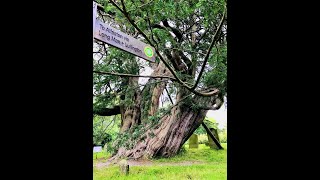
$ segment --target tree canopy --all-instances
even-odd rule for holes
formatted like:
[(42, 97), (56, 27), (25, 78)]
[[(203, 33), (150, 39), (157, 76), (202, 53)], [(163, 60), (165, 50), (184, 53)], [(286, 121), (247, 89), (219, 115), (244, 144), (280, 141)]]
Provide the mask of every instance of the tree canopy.
[[(98, 19), (115, 28), (155, 48), (156, 62), (150, 62), (97, 40), (94, 43), (93, 55), (94, 65), (93, 69), (94, 75), (93, 92), (94, 100), (93, 105), (94, 115), (107, 116), (121, 114), (121, 134), (135, 125), (141, 125), (148, 122), (158, 122), (157, 128), (160, 124), (171, 122), (176, 118), (177, 126), (187, 120), (182, 117), (190, 117), (190, 127), (184, 130), (186, 136), (179, 140), (179, 146), (201, 123), (207, 110), (214, 110), (220, 108), (227, 91), (227, 16), (225, 0), (118, 0), (98, 0), (99, 5), (98, 12)], [(174, 118), (169, 118), (169, 114), (174, 114)], [(159, 107), (160, 100), (164, 107)], [(164, 115), (171, 120), (165, 120)], [(146, 72), (150, 73), (146, 75), (141, 75)], [(187, 115), (192, 110), (193, 114)], [(167, 132), (169, 137), (171, 130)], [(145, 82), (141, 83), (143, 78)]]
[[(156, 62), (164, 61), (173, 70), (174, 74), (179, 80), (165, 79), (172, 83), (168, 87), (169, 92), (174, 92), (176, 85), (185, 85), (192, 88), (196, 84), (195, 90), (198, 91), (216, 87), (224, 95), (226, 91), (226, 67), (227, 63), (226, 58), (226, 25), (222, 26), (220, 31), (216, 32), (222, 17), (226, 20), (225, 11), (225, 1), (221, 0), (177, 1), (172, 0), (168, 1), (157, 0), (151, 1), (133, 1), (96, 1), (104, 6), (105, 12), (99, 11), (100, 17), (103, 21), (120, 30), (156, 48), (157, 54)], [(94, 49), (94, 71), (138, 75), (142, 72), (145, 66), (154, 66), (150, 62), (143, 62), (133, 55), (100, 42), (97, 42)], [(130, 103), (132, 91), (132, 89), (140, 87), (127, 87), (128, 81), (127, 76), (105, 75), (100, 75), (103, 73), (94, 73), (94, 109), (109, 107), (123, 103)], [(168, 59), (178, 55), (180, 56), (179, 62), (171, 62)], [(120, 101), (120, 96), (126, 94), (124, 101)], [(192, 74), (197, 74), (202, 74), (200, 78), (192, 76)], [(184, 71), (192, 71), (187, 73)]]

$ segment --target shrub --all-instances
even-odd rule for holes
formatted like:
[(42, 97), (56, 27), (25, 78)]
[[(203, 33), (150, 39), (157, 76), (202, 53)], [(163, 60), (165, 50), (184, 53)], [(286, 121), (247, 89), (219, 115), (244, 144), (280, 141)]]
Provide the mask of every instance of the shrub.
[(200, 144), (204, 144), (208, 143), (208, 138), (206, 134), (200, 134), (202, 135), (198, 135), (198, 143)]

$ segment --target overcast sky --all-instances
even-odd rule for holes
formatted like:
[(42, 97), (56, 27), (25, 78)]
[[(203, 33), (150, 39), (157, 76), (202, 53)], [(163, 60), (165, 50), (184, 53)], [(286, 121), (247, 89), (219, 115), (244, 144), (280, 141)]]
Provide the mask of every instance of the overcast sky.
[(221, 108), (218, 110), (214, 110), (214, 111), (212, 110), (208, 111), (207, 116), (207, 117), (211, 117), (215, 119), (218, 124), (218, 128), (221, 129), (225, 127), (226, 127), (227, 123), (227, 109), (224, 103)]

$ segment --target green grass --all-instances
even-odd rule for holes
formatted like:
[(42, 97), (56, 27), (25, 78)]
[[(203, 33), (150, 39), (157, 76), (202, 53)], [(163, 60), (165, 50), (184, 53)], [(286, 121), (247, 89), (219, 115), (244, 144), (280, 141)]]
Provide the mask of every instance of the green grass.
[(96, 161), (100, 161), (98, 160), (102, 158), (105, 159), (107, 158), (110, 157), (110, 154), (105, 152), (99, 152), (97, 153), (93, 153), (93, 160)]
[[(130, 167), (130, 174), (127, 176), (120, 174), (118, 166), (105, 167), (99, 168), (94, 168), (94, 172), (93, 177), (94, 180), (123, 179), (142, 180), (156, 180), (160, 179), (171, 180), (197, 179), (198, 180), (202, 179), (225, 180), (227, 179), (227, 175), (226, 171), (227, 167), (227, 143), (221, 143), (225, 150), (213, 150), (203, 144), (199, 144), (199, 149), (189, 149), (188, 145), (184, 145), (187, 151), (174, 157), (170, 158), (163, 158), (152, 160), (155, 164), (151, 166), (134, 166)], [(177, 165), (164, 165), (164, 163), (175, 163), (184, 162), (186, 161), (196, 161), (200, 164), (184, 165), (185, 166)], [(105, 161), (109, 155), (104, 153), (99, 153), (101, 158), (96, 160), (94, 155), (94, 164), (100, 161), (105, 162)]]
[(197, 149), (189, 149), (189, 145), (185, 145), (185, 147), (187, 151), (176, 156), (169, 158), (164, 158), (153, 160), (156, 162), (175, 162), (190, 161), (194, 161), (213, 162), (225, 162), (226, 164), (226, 155), (227, 147), (226, 143), (222, 143), (221, 145), (223, 146), (224, 150), (220, 150), (210, 149), (210, 147), (203, 144), (199, 144), (199, 148)]
[(108, 168), (94, 169), (94, 173), (93, 178), (95, 180), (121, 179), (144, 180), (155, 180), (162, 179), (171, 180), (194, 179), (205, 179), (226, 180), (226, 168), (220, 165), (208, 164), (203, 165), (179, 166), (143, 166), (137, 167), (139, 166), (130, 167), (130, 175), (126, 176), (120, 174), (119, 169), (117, 166), (112, 167)]

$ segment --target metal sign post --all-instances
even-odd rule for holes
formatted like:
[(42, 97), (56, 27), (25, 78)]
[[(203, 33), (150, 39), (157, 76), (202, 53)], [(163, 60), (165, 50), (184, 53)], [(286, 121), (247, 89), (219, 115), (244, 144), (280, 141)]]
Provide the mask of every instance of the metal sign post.
[(97, 153), (102, 151), (102, 146), (94, 146), (93, 151), (95, 154), (96, 152), (96, 160), (97, 158)]

